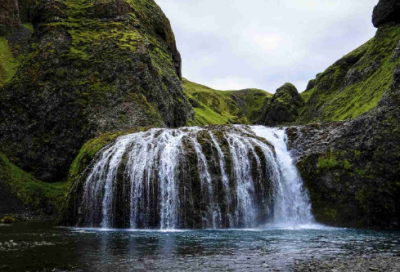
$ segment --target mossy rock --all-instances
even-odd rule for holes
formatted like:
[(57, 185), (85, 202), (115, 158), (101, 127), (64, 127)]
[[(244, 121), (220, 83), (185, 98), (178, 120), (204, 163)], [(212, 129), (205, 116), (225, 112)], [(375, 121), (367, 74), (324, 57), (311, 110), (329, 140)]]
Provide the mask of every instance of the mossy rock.
[[(0, 83), (8, 81), (0, 91), (0, 150), (12, 159), (14, 163), (41, 180), (51, 182), (66, 180), (69, 167), (81, 148), (87, 141), (107, 132), (114, 133), (125, 131), (138, 126), (176, 127), (185, 125), (187, 121), (193, 117), (193, 109), (184, 94), (181, 84), (181, 60), (169, 21), (154, 0), (120, 0), (116, 1), (80, 0), (56, 1), (38, 1), (33, 21), (34, 35), (30, 42), (29, 51), (20, 62), (18, 69), (7, 64), (6, 71), (0, 67)], [(10, 54), (5, 51), (5, 58), (11, 59)], [(6, 43), (0, 40), (0, 46), (5, 47)]]
[[(38, 180), (35, 177), (16, 166), (4, 155), (0, 153), (0, 184), (2, 197), (0, 200), (1, 206), (2, 206), (0, 210), (8, 212), (13, 211), (17, 208), (17, 212), (23, 212), (27, 210), (31, 212), (42, 214), (48, 214), (52, 215), (57, 213), (62, 204), (67, 193), (67, 183), (65, 182), (48, 184)], [(21, 208), (13, 206), (22, 206)], [(14, 201), (16, 198), (18, 202)]]
[(278, 88), (270, 103), (266, 107), (264, 111), (262, 123), (268, 126), (277, 126), (295, 122), (299, 116), (299, 112), (300, 108), (304, 106), (304, 102), (302, 98), (294, 85), (290, 83), (285, 83), (282, 87)]
[(2, 218), (0, 221), (0, 223), (5, 224), (12, 224), (16, 222), (16, 219), (12, 217), (7, 217), (9, 216)]

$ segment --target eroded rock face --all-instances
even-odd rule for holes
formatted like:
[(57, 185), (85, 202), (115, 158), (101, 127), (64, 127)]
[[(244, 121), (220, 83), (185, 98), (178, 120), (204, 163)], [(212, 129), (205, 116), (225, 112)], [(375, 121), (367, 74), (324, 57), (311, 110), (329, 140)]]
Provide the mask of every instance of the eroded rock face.
[(127, 130), (136, 126), (162, 126), (175, 127), (185, 125), (187, 118), (193, 117), (193, 110), (183, 93), (180, 75), (180, 56), (175, 43), (175, 39), (168, 20), (153, 0), (144, 1), (86, 1), (85, 6), (79, 1), (63, 1), (45, 0), (38, 4), (33, 20), (35, 31), (28, 59), (19, 67), (17, 74), (0, 92), (0, 140), (1, 150), (19, 166), (45, 181), (63, 180), (74, 157), (85, 142), (103, 132)]
[(366, 227), (388, 229), (400, 229), (400, 200), (398, 196), (400, 191), (400, 66), (394, 71), (394, 82), (386, 92), (378, 107), (354, 120), (349, 122), (340, 122), (324, 124), (318, 124), (289, 128), (288, 132), (290, 145), (297, 160), (297, 164), (302, 175), (305, 183), (310, 192), (314, 214), (319, 222), (332, 225), (356, 227)]
[(373, 16), (373, 22), (374, 26), (378, 28), (379, 27), (384, 24), (392, 22), (400, 23), (400, 2), (397, 0), (380, 0), (378, 4), (374, 9)]
[(0, 36), (6, 36), (11, 34), (20, 28), (20, 20), (19, 9), (18, 0), (2, 0), (0, 3)]
[(281, 87), (277, 90), (270, 103), (265, 110), (265, 118), (264, 124), (268, 126), (276, 126), (296, 121), (299, 115), (298, 109), (305, 105), (303, 100), (299, 94), (295, 86), (289, 83), (287, 83)]

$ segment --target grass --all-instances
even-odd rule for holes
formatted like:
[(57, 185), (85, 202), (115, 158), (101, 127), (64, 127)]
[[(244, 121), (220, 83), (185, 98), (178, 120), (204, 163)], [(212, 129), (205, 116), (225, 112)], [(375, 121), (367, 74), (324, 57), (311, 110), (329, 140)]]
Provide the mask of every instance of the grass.
[(53, 183), (46, 183), (38, 180), (30, 174), (24, 171), (10, 162), (6, 156), (0, 153), (0, 182), (3, 182), (10, 190), (12, 194), (22, 201), (22, 203), (31, 207), (37, 211), (52, 214), (58, 211), (62, 204), (67, 193), (67, 182)]
[[(185, 90), (185, 94), (194, 107), (195, 115), (194, 120), (189, 120), (188, 125), (218, 125), (239, 123), (248, 124), (257, 118), (262, 110), (263, 106), (272, 98), (272, 95), (264, 91), (257, 89), (250, 89), (239, 91), (221, 91), (212, 89), (206, 86), (195, 83), (183, 78), (183, 85)], [(240, 100), (244, 102), (243, 105), (239, 105), (236, 101)]]
[[(312, 89), (301, 94), (303, 98), (307, 103), (298, 122), (299, 123), (306, 123), (318, 121), (322, 122), (346, 120), (353, 119), (369, 111), (377, 106), (384, 93), (392, 83), (393, 79), (393, 72), (399, 63), (399, 59), (393, 61), (392, 57), (400, 38), (400, 27), (397, 25), (387, 25), (379, 29), (375, 37), (368, 42), (342, 58), (317, 77), (316, 86)], [(346, 76), (350, 71), (358, 75), (358, 79), (352, 84), (344, 84)]]

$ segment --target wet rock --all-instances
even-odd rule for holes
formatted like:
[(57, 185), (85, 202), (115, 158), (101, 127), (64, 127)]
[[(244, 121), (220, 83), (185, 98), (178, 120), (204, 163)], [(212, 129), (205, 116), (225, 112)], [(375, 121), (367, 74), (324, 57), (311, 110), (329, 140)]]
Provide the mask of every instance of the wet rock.
[[(298, 127), (288, 128), (289, 143), (306, 186), (309, 190), (314, 214), (317, 220), (326, 224), (341, 226), (396, 229), (400, 220), (400, 200), (398, 196), (400, 189), (398, 185), (400, 181), (400, 169), (398, 163), (400, 159), (400, 135), (392, 132), (400, 130), (400, 67), (394, 71), (394, 80), (392, 86), (387, 90), (378, 107), (352, 121), (320, 124), (314, 124)], [(379, 199), (379, 203), (375, 200)]]
[[(7, 224), (12, 224), (16, 222), (16, 219), (12, 217), (4, 217), (4, 218), (0, 220), (0, 223)], [(11, 240), (10, 242), (12, 242)]]

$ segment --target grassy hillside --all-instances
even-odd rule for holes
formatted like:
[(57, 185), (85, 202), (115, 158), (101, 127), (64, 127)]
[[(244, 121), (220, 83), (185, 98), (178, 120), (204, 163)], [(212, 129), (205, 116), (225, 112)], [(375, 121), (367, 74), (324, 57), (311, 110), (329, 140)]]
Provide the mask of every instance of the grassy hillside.
[(189, 120), (187, 125), (211, 125), (232, 124), (239, 123), (248, 124), (256, 122), (262, 111), (264, 106), (268, 104), (272, 97), (272, 94), (258, 89), (247, 89), (239, 91), (223, 91), (215, 90), (200, 84), (194, 83), (186, 79), (183, 79), (183, 85), (185, 90), (185, 94), (194, 108), (195, 114), (194, 120)]
[(400, 38), (400, 25), (389, 24), (379, 28), (375, 37), (363, 45), (336, 62), (325, 71), (317, 76), (315, 87), (301, 94), (302, 98), (307, 102), (301, 113), (297, 123), (301, 124), (313, 122), (323, 122), (353, 119), (377, 106), (384, 93), (393, 81), (393, 72), (400, 61), (400, 49), (398, 46)]
[[(5, 186), (9, 192), (32, 210), (38, 212), (53, 214), (60, 208), (65, 196), (67, 192), (67, 183), (45, 183), (38, 180), (34, 177), (13, 164), (6, 156), (0, 153), (0, 185)], [(8, 203), (2, 202), (2, 205), (8, 205)]]

